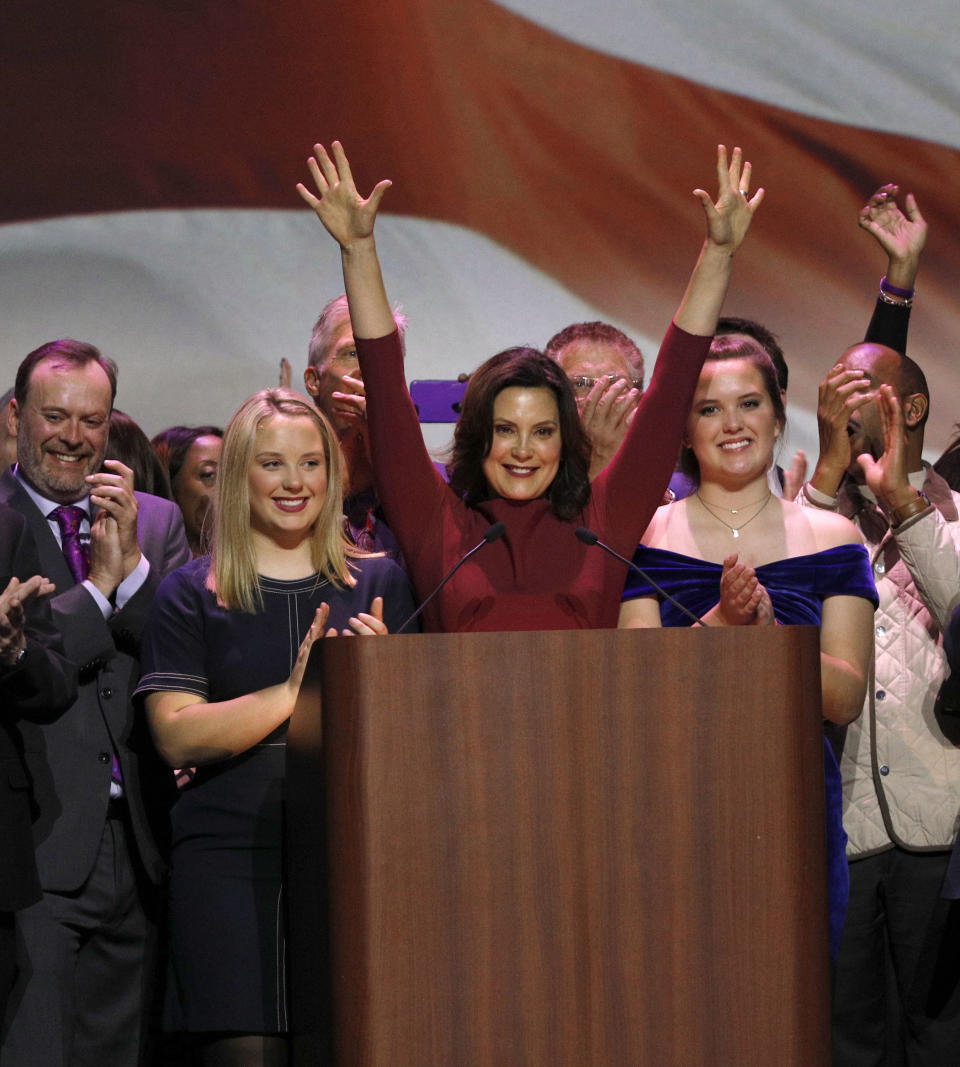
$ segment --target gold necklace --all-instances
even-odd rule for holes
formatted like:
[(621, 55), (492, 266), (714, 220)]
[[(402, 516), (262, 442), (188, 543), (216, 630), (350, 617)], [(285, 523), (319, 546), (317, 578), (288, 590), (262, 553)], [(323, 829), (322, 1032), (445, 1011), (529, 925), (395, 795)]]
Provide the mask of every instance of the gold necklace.
[(732, 514), (737, 514), (745, 507), (752, 507), (759, 503), (760, 507), (751, 517), (736, 527), (726, 521), (714, 511), (713, 507), (707, 504), (700, 494), (698, 489), (695, 494), (702, 505), (714, 518), (731, 531), (734, 539), (739, 539), (740, 531), (760, 515), (765, 508), (773, 495), (769, 490), (766, 496), (762, 499), (736, 509), (722, 509), (728, 511)]

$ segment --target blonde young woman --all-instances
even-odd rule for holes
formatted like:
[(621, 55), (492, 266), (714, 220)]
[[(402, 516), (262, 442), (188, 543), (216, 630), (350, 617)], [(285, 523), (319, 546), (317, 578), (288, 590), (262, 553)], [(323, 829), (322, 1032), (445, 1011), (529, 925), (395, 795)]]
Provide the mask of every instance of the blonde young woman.
[[(701, 372), (684, 434), (681, 467), (698, 485), (695, 494), (657, 511), (633, 560), (708, 625), (820, 624), (822, 707), (825, 721), (843, 726), (861, 711), (872, 647), (872, 619), (877, 600), (869, 558), (855, 526), (841, 515), (805, 508), (772, 495), (766, 476), (786, 420), (774, 364), (759, 344), (747, 337), (717, 336)], [(832, 749), (825, 743), (832, 950), (837, 946), (846, 905), (848, 874), (844, 851), (839, 770)], [(620, 611), (620, 627), (686, 625), (690, 622), (669, 602), (658, 603), (652, 588), (631, 575)]]
[(214, 511), (214, 550), (170, 575), (159, 588), (144, 642), (144, 674), (139, 687), (157, 748), (171, 766), (197, 765), (197, 776), (179, 795), (173, 809), (170, 920), (172, 975), (167, 1024), (190, 1032), (204, 1065), (287, 1063), (282, 886), (282, 829), (286, 730), (313, 641), (323, 634), (383, 635), (414, 609), (406, 576), (393, 561), (359, 552), (343, 534), (341, 464), (336, 435), (314, 406), (290, 390), (275, 389), (254, 394), (236, 412), (224, 435)]

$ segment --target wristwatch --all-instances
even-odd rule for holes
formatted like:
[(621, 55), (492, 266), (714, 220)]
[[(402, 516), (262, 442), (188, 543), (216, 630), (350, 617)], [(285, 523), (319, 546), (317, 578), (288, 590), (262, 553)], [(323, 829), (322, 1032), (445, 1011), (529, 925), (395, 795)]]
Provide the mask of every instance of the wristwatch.
[(12, 662), (3, 664), (3, 669), (10, 671), (14, 669), (21, 664), (26, 654), (27, 649), (26, 642), (18, 653), (14, 660)]

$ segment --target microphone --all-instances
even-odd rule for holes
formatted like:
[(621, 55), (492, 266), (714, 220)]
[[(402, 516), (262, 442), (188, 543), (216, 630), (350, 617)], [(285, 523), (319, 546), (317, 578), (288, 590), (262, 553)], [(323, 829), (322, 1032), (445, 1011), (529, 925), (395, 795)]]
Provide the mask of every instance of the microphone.
[(505, 531), (505, 525), (501, 520), (490, 526), (484, 533), (480, 542), (472, 548), (453, 566), (436, 587), (420, 605), (403, 623), (395, 632), (399, 634), (415, 619), (416, 619), (432, 600), (442, 589), (464, 563), (487, 544), (495, 542), (502, 537)]
[(695, 625), (706, 626), (702, 619), (691, 611), (656, 582), (644, 571), (630, 560), (620, 554), (600, 540), (595, 532), (585, 527), (581, 526), (575, 529), (575, 535), (580, 541), (589, 546), (595, 545), (626, 565), (688, 617), (692, 620)]

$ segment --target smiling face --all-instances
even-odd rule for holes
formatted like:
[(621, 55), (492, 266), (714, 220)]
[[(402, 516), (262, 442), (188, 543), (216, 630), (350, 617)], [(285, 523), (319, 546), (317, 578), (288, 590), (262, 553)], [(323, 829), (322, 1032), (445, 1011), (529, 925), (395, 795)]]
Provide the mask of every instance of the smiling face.
[(557, 475), (562, 454), (562, 446), (557, 403), (551, 388), (508, 386), (500, 391), (494, 400), (492, 438), (491, 445), (482, 465), (483, 473), (494, 495), (513, 500), (531, 500), (544, 496)]
[(173, 489), (174, 498), (183, 515), (188, 538), (191, 544), (199, 543), (202, 527), (213, 500), (222, 439), (212, 435), (204, 435), (197, 438), (189, 448), (183, 463), (174, 480)]
[(17, 458), (20, 470), (33, 487), (45, 497), (61, 504), (74, 503), (86, 497), (89, 492), (85, 478), (101, 468), (107, 444), (112, 403), (110, 382), (104, 369), (95, 361), (81, 365), (61, 364), (52, 358), (38, 363), (31, 374), (23, 407), (11, 405), (8, 423), (9, 431), (17, 435)]
[(253, 456), (248, 469), (251, 529), (255, 540), (260, 537), (285, 547), (296, 547), (309, 537), (322, 509), (327, 489), (327, 476), (323, 439), (315, 422), (310, 417), (275, 414), (261, 422), (257, 430)]
[(709, 360), (701, 372), (684, 438), (695, 454), (700, 470), (701, 483), (717, 480), (726, 482), (747, 480), (764, 474), (772, 462), (774, 444), (782, 428), (759, 369), (747, 359)]

